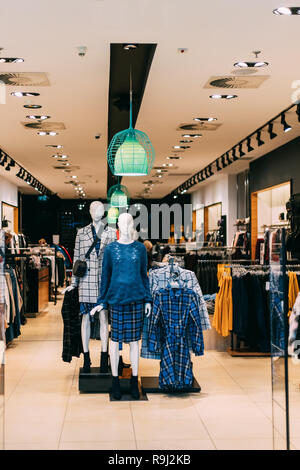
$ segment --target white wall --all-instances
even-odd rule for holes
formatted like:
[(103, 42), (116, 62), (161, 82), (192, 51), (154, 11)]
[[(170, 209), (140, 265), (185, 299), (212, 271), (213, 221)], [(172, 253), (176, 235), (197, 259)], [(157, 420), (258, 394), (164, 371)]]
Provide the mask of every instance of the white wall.
[(2, 202), (12, 205), (16, 207), (18, 206), (18, 187), (15, 185), (9, 182), (2, 177), (0, 175), (0, 226), (1, 228), (2, 216)]
[(231, 245), (234, 234), (236, 230), (235, 224), (237, 216), (237, 200), (236, 175), (219, 175), (217, 178), (191, 194), (192, 206), (194, 211), (203, 207), (222, 202), (222, 215), (227, 215), (227, 244)]

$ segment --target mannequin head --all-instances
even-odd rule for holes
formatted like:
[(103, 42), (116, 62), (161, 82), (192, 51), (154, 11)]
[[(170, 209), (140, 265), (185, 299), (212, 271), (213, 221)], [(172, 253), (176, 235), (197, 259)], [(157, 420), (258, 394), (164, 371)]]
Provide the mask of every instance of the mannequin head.
[(128, 213), (122, 213), (119, 217), (118, 221), (118, 225), (121, 235), (133, 235), (134, 223), (132, 215)]
[(90, 214), (94, 222), (97, 222), (101, 220), (104, 214), (104, 206), (102, 202), (98, 201), (93, 201), (90, 205)]

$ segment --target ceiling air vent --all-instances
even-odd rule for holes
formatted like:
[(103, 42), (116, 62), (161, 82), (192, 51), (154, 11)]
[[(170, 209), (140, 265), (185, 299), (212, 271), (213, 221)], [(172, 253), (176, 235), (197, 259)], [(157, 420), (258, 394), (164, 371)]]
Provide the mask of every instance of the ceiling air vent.
[(34, 72), (13, 72), (9, 73), (5, 72), (0, 72), (0, 81), (8, 86), (20, 86), (24, 87), (31, 86), (50, 86), (46, 73)]
[(179, 127), (176, 129), (179, 131), (183, 130), (192, 131), (214, 131), (218, 129), (222, 124), (221, 123), (209, 122), (196, 122), (198, 123), (193, 123), (189, 124), (187, 123), (179, 124)]
[(56, 131), (65, 130), (66, 128), (64, 123), (60, 122), (47, 122), (43, 121), (41, 122), (34, 122), (30, 123), (26, 122), (21, 122), (22, 125), (27, 129), (34, 129), (41, 130), (49, 132), (52, 131)]
[(258, 88), (265, 81), (270, 77), (268, 75), (262, 76), (255, 75), (257, 76), (234, 76), (236, 77), (228, 76), (214, 76), (209, 79), (204, 86), (204, 88), (214, 88), (237, 89), (247, 89)]

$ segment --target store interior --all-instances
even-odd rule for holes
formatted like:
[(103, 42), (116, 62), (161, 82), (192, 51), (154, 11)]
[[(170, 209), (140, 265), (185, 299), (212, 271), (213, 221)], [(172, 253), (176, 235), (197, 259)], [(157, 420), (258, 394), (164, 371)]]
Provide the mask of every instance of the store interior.
[(2, 9), (2, 42), (0, 46), (0, 279), (0, 450), (300, 450), (300, 293), (300, 106), (298, 58), (300, 6), (293, 0), (288, 8), (271, 0), (244, 2), (212, 0), (208, 2), (169, 0), (157, 3), (146, 0), (49, 0), (7, 3)]

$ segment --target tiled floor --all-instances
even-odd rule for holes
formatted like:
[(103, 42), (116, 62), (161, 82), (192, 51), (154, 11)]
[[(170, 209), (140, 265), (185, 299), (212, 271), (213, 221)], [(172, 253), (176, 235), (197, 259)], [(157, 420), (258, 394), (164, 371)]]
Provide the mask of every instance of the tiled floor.
[[(193, 358), (195, 375), (202, 388), (202, 393), (182, 396), (148, 395), (149, 402), (110, 402), (107, 395), (95, 394), (78, 394), (78, 371), (82, 361), (75, 359), (69, 365), (61, 360), (62, 342), (62, 324), (60, 312), (61, 303), (54, 307), (51, 303), (47, 312), (34, 319), (29, 319), (27, 325), (22, 328), (22, 335), (6, 353), (6, 410), (5, 449), (226, 449), (272, 449), (271, 394), (270, 358), (232, 358), (225, 352), (208, 351), (204, 357)], [(159, 367), (158, 361), (142, 360), (140, 364), (140, 375), (157, 375)], [(99, 341), (91, 341), (92, 362), (96, 366), (99, 359)], [(128, 349), (125, 345), (124, 357), (128, 362)]]

